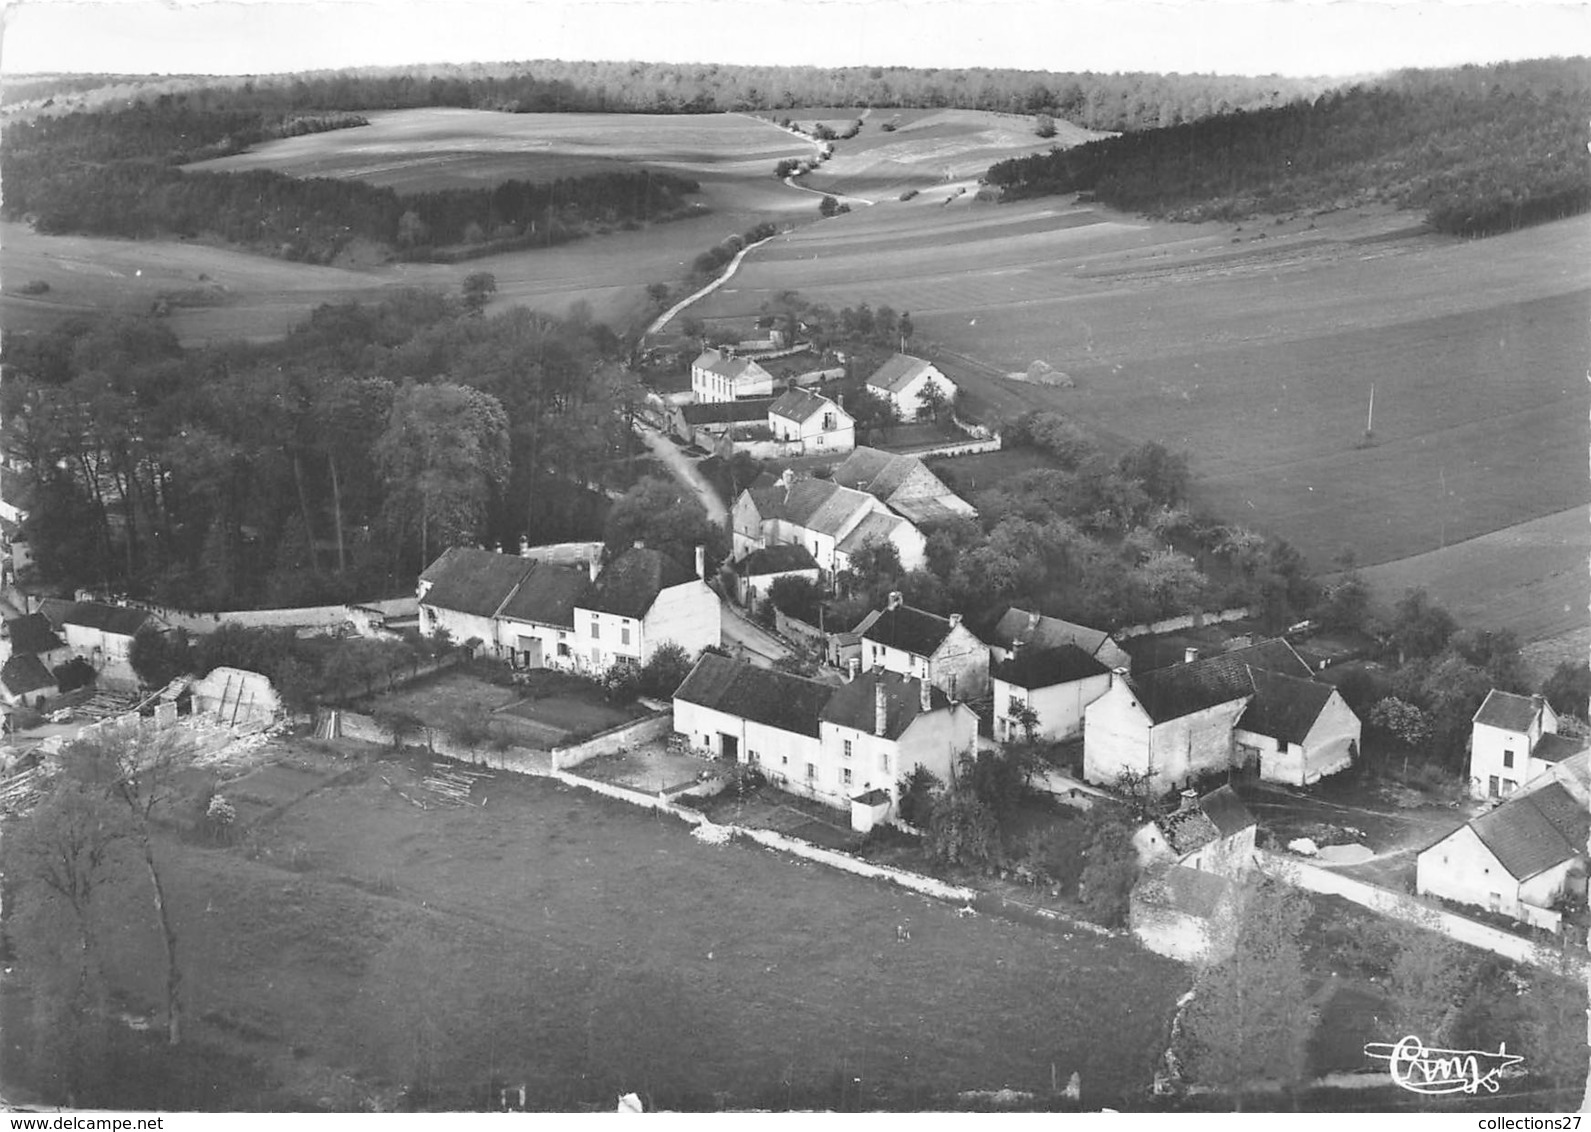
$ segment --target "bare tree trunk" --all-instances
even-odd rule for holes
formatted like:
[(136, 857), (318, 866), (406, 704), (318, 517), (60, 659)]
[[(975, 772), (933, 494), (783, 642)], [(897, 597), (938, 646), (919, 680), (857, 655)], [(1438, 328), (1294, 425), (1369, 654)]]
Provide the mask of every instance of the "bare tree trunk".
[(337, 544), (338, 573), (344, 573), (346, 569), (345, 547), (340, 496), (340, 484), (335, 457), (328, 451), (328, 460), (333, 492), (335, 533)]
[(168, 1042), (173, 1045), (179, 1044), (181, 1035), (181, 1020), (180, 997), (181, 974), (177, 956), (177, 938), (171, 920), (160, 877), (155, 862), (149, 834), (145, 831), (141, 839), (144, 859), (152, 885), (154, 903), (162, 934), (167, 962), (167, 984)]
[(315, 535), (311, 523), (306, 491), (303, 477), (300, 451), (295, 447), (292, 454), (292, 463), (295, 481), (312, 569), (315, 573), (319, 573), (319, 558), (315, 545)]

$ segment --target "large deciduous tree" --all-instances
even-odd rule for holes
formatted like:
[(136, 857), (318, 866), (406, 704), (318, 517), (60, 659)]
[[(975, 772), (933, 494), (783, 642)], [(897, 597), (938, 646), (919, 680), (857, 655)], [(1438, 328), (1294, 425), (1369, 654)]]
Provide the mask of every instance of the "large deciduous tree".
[(375, 448), (387, 491), (387, 516), (391, 527), (415, 549), (422, 565), (442, 548), (474, 542), (480, 535), (492, 497), (507, 480), (509, 469), (509, 422), (498, 399), (470, 387), (443, 383), (424, 384), (410, 383), (397, 393), (386, 426)]

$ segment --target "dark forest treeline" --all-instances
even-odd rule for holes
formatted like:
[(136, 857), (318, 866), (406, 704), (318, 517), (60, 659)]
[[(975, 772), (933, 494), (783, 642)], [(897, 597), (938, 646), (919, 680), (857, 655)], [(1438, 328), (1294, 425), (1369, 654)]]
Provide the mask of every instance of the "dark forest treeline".
[(1111, 206), (1178, 219), (1233, 219), (1252, 214), (1349, 205), (1375, 200), (1426, 212), (1428, 222), (1441, 231), (1482, 236), (1591, 209), (1591, 166), (1586, 153), (1586, 121), (1591, 118), (1591, 81), (1581, 60), (1556, 65), (1474, 68), (1456, 72), (1412, 73), (1387, 86), (1360, 87), (1283, 107), (1240, 113), (1093, 142), (1079, 147), (998, 163), (986, 175), (1007, 199), (1076, 191), (1089, 192)]
[(45, 334), (10, 334), (3, 343), (5, 444), (32, 469), (33, 502), (26, 525), (40, 573), (58, 584), (127, 592), (185, 609), (316, 604), (402, 587), (443, 545), (487, 539), (504, 544), (594, 536), (606, 501), (586, 490), (633, 451), (623, 409), (639, 395), (618, 364), (622, 346), (608, 328), (578, 315), (561, 321), (520, 309), (483, 319), (457, 298), (407, 291), (376, 305), (323, 306), (280, 342), (184, 350), (164, 323), (149, 319), (72, 323)]

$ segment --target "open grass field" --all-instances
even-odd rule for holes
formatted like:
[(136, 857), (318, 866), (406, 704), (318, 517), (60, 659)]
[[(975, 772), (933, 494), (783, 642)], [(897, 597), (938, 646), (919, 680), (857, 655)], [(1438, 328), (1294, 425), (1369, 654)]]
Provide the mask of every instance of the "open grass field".
[[(1072, 937), (986, 917), (959, 918), (950, 907), (743, 845), (703, 846), (677, 822), (546, 781), (502, 776), (475, 786), (476, 807), (415, 809), (381, 779), (403, 785), (419, 771), (383, 761), (341, 776), (244, 835), (246, 844), (229, 849), (161, 842), (197, 1037), (247, 1059), (254, 1068), (185, 1093), (189, 1106), (350, 1109), (374, 1100), (390, 1105), (401, 1087), (428, 1091), (439, 1108), (483, 1103), (490, 1083), (527, 1087), (529, 1108), (560, 1110), (589, 1105), (609, 1111), (619, 1093), (635, 1090), (659, 1107), (921, 1107), (962, 1090), (1010, 1088), (1042, 1092), (1080, 1071), (1085, 1105), (1140, 1105), (1187, 971), (1117, 938)], [(159, 999), (159, 948), (141, 886), (118, 887), (106, 919), (116, 943), (111, 975), (135, 1012), (152, 1011)], [(16, 1043), (7, 1037), (8, 1081), (26, 1077)], [(910, 926), (910, 943), (896, 943), (896, 925)]]
[[(957, 199), (946, 206), (921, 197), (852, 213), (777, 239), (748, 258), (737, 278), (703, 304), (709, 319), (745, 316), (784, 288), (836, 307), (864, 302), (912, 312), (918, 349), (936, 355), (987, 417), (1048, 408), (1080, 418), (1112, 447), (1151, 439), (1192, 453), (1196, 501), (1237, 522), (1289, 538), (1320, 566), (1346, 543), (1368, 564), (1392, 562), (1563, 511), (1585, 501), (1583, 380), (1591, 355), (1585, 329), (1591, 224), (1580, 218), (1483, 241), (1458, 241), (1417, 232), (1407, 214), (1368, 211), (1247, 225), (1164, 225), (1052, 199), (1002, 206)], [(1532, 591), (1565, 584), (1562, 555), (1519, 557), (1492, 619), (1516, 616)], [(1077, 380), (1075, 390), (1018, 383), (999, 375), (1042, 359)], [(1523, 635), (1556, 633), (1564, 601), (1546, 594)], [(1372, 383), (1376, 389), (1375, 447), (1359, 449)], [(1484, 568), (1470, 587), (1476, 595), (1498, 584)]]

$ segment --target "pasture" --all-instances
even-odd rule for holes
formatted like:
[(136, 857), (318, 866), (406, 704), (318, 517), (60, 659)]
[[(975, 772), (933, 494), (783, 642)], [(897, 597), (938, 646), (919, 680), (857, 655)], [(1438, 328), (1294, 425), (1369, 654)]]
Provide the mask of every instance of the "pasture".
[[(921, 198), (851, 213), (779, 238), (749, 257), (734, 281), (702, 305), (708, 318), (742, 317), (785, 288), (836, 308), (863, 302), (912, 312), (916, 350), (934, 355), (965, 388), (975, 411), (998, 420), (1031, 409), (1057, 410), (1085, 422), (1112, 448), (1151, 439), (1192, 453), (1196, 502), (1235, 522), (1289, 538), (1318, 566), (1347, 544), (1368, 564), (1392, 562), (1560, 512), (1584, 501), (1583, 376), (1591, 357), (1584, 331), (1591, 225), (1581, 218), (1482, 241), (1458, 241), (1413, 231), (1408, 214), (1369, 211), (1235, 226), (1158, 224), (1056, 199), (1001, 206), (959, 199), (945, 205)], [(1493, 619), (1516, 616), (1531, 587), (1568, 585), (1560, 563), (1532, 555), (1514, 560), (1510, 598), (1500, 598)], [(1018, 383), (999, 375), (1041, 359), (1076, 379), (1075, 390)], [(1372, 384), (1376, 389), (1375, 446), (1359, 449)], [(1470, 589), (1477, 594), (1497, 584), (1483, 569)], [(1554, 612), (1525, 635), (1556, 632)]]
[[(606, 1109), (631, 1089), (661, 1108), (844, 1107), (911, 1109), (952, 1102), (960, 1090), (1012, 1088), (1042, 1093), (1080, 1071), (1085, 1105), (1141, 1106), (1176, 998), (1189, 985), (1186, 970), (1122, 939), (1063, 934), (981, 916), (959, 918), (951, 907), (744, 845), (704, 846), (680, 823), (548, 781), (503, 775), (475, 784), (473, 806), (420, 810), (397, 794), (424, 771), (386, 760), (360, 765), (249, 830), (234, 848), (208, 848), (164, 837), (158, 847), (186, 966), (185, 984), (195, 1039), (245, 1060), (249, 1071), (186, 1084), (186, 1107), (338, 1109), (394, 1105), (401, 1090), (430, 1108), (495, 1106), (497, 1086), (525, 1085), (532, 1110)], [(141, 885), (106, 889), (111, 978), (134, 1013), (153, 1012), (160, 999), (160, 948)], [(6, 1042), (9, 1081), (24, 1080), (23, 1043)], [(910, 927), (910, 942), (897, 943), (896, 925)], [(149, 1103), (180, 1108), (167, 1093)]]

